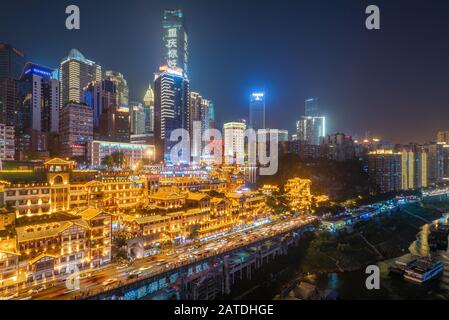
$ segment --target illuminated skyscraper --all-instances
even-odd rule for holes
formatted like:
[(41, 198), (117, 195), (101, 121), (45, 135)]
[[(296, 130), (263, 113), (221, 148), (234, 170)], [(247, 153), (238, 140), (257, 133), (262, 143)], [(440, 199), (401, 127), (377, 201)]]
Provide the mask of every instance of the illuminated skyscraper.
[(110, 80), (91, 81), (84, 89), (83, 92), (83, 101), (93, 109), (94, 129), (98, 131), (102, 115), (106, 113), (110, 108), (120, 107), (119, 102), (119, 98), (116, 83)]
[(163, 27), (163, 33), (164, 31), (163, 40), (165, 49), (164, 64), (171, 68), (182, 68), (184, 77), (188, 78), (188, 37), (188, 33), (185, 25), (185, 21), (183, 13), (181, 10), (164, 10)]
[(0, 123), (3, 124), (15, 126), (24, 122), (19, 118), (17, 118), (16, 97), (16, 82), (20, 77), (26, 61), (24, 53), (10, 45), (5, 43), (0, 43)]
[(433, 142), (426, 145), (426, 150), (428, 158), (427, 161), (428, 165), (427, 176), (429, 184), (432, 183), (436, 183), (442, 181), (445, 176), (444, 174), (445, 170), (445, 150), (447, 145), (443, 142), (444, 143), (438, 142)]
[(53, 70), (36, 64), (28, 63), (25, 67), (21, 77), (17, 82), (16, 99), (16, 116), (18, 120), (16, 127), (17, 147), (18, 151), (30, 151), (30, 148), (34, 151), (42, 152), (47, 151), (52, 147), (57, 147), (56, 143), (50, 143), (52, 134), (58, 133), (59, 129), (59, 121), (60, 85), (59, 81), (52, 78)]
[(212, 102), (210, 102), (208, 110), (209, 116), (209, 128), (212, 129), (216, 129), (215, 109), (215, 104)]
[(379, 149), (381, 150), (372, 151), (368, 153), (368, 171), (371, 179), (377, 187), (379, 192), (385, 193), (402, 190), (403, 186), (402, 179), (402, 163), (403, 157), (402, 153), (389, 150)]
[(233, 164), (235, 163), (240, 164), (244, 164), (245, 152), (245, 136), (246, 124), (239, 122), (233, 122), (229, 123), (224, 123), (224, 148), (225, 164)]
[(154, 131), (154, 93), (152, 87), (152, 85), (150, 85), (143, 99), (143, 105), (145, 116), (145, 134), (153, 133)]
[(265, 129), (265, 93), (261, 92), (252, 93), (250, 97), (250, 102), (249, 123), (249, 127), (257, 131), (257, 130), (261, 129)]
[(402, 190), (410, 190), (422, 188), (427, 187), (428, 181), (427, 174), (428, 176), (428, 155), (423, 147), (415, 144), (411, 144), (403, 147), (402, 152)]
[(105, 72), (105, 80), (109, 80), (115, 83), (117, 89), (117, 93), (118, 105), (122, 108), (128, 108), (129, 104), (129, 90), (127, 82), (123, 75), (121, 73), (109, 70)]
[(322, 140), (326, 135), (326, 121), (325, 117), (311, 117), (303, 116), (297, 123), (297, 131), (299, 140), (304, 142), (309, 145), (320, 145)]
[(317, 146), (321, 144), (322, 140), (326, 135), (326, 118), (321, 115), (319, 108), (319, 102), (318, 98), (310, 98), (305, 101), (305, 114), (297, 123), (297, 139), (304, 142), (308, 145), (313, 145)]
[(442, 143), (444, 143), (449, 144), (449, 131), (439, 131), (437, 135), (437, 142)]
[(94, 62), (85, 58), (78, 50), (72, 49), (67, 57), (61, 62), (60, 67), (61, 95), (61, 107), (64, 107), (68, 102), (79, 103), (83, 102), (83, 90), (91, 81), (101, 81), (102, 75), (101, 67)]
[(51, 133), (49, 132), (57, 133), (59, 130), (59, 100), (60, 96), (59, 85), (59, 81), (52, 78), (53, 69), (51, 69), (28, 62), (21, 77), (18, 92), (19, 100), (21, 105), (28, 114), (29, 118), (29, 128), (37, 131)]
[(106, 80), (90, 82), (84, 90), (84, 97), (85, 103), (93, 109), (94, 139), (102, 139), (107, 141), (126, 142), (130, 142), (130, 112), (129, 108), (120, 106), (119, 101), (119, 97), (116, 82), (111, 80), (105, 79)]
[[(211, 101), (203, 98), (200, 94), (195, 92), (190, 92), (190, 110), (189, 131), (190, 133), (192, 146), (191, 153), (193, 157), (201, 156), (201, 152), (204, 147), (207, 143), (202, 141), (204, 133), (210, 128), (210, 117), (209, 108), (214, 106)], [(200, 128), (201, 136), (194, 139), (193, 134), (193, 128), (194, 122), (200, 123)]]
[(0, 79), (15, 79), (15, 80), (19, 79), (22, 73), (23, 68), (25, 64), (26, 60), (24, 53), (10, 45), (5, 43), (0, 43)]
[(155, 117), (154, 121), (155, 137), (158, 161), (164, 160), (169, 161), (172, 147), (178, 142), (170, 141), (170, 136), (173, 131), (177, 129), (190, 130), (189, 120), (190, 116), (189, 99), (189, 82), (184, 75), (182, 69), (178, 68), (174, 69), (164, 65), (155, 76), (154, 88), (155, 100)]
[(61, 109), (60, 116), (60, 134), (59, 138), (60, 142), (60, 152), (62, 156), (67, 157), (74, 158), (80, 161), (84, 161), (87, 160), (87, 149), (88, 145), (93, 139), (93, 111), (89, 106), (82, 104), (68, 104), (63, 108)]
[(145, 133), (145, 114), (143, 106), (141, 103), (133, 102), (131, 102), (129, 107), (130, 113), (130, 130), (132, 135), (140, 135)]
[(319, 99), (317, 98), (310, 98), (305, 101), (305, 116), (310, 117), (315, 117), (320, 116), (319, 103)]

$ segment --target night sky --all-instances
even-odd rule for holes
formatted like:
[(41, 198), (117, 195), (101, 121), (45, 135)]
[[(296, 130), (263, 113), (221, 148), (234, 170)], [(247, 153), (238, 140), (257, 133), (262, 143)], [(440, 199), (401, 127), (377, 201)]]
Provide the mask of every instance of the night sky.
[[(175, 1), (133, 0), (120, 1), (106, 0), (2, 0), (0, 6), (0, 41), (8, 42), (25, 52), (29, 61), (56, 68), (71, 48), (77, 48), (88, 58), (100, 64), (104, 70), (112, 69), (123, 73), (128, 81), (131, 100), (141, 101), (145, 91), (162, 61), (162, 17), (164, 8), (181, 8), (185, 12), (190, 41), (190, 67), (191, 89), (214, 101), (219, 123), (247, 118), (249, 94), (253, 90), (265, 89), (267, 96), (267, 127), (292, 130), (296, 121), (303, 114), (305, 97), (320, 96), (323, 111), (328, 117), (329, 131), (361, 136), (368, 132), (392, 142), (402, 143), (434, 141), (437, 130), (449, 130), (449, 1), (443, 0), (402, 1), (318, 0), (195, 0)], [(81, 31), (65, 30), (65, 6), (76, 3), (81, 9)], [(365, 27), (365, 8), (370, 4), (378, 4), (381, 10), (381, 31), (368, 31)]]

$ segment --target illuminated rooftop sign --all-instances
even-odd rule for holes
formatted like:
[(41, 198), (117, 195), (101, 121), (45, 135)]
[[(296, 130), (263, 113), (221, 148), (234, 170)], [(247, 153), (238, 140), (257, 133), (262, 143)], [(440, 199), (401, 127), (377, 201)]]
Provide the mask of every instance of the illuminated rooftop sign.
[(30, 73), (40, 75), (46, 77), (52, 77), (52, 73), (51, 71), (40, 68), (34, 67), (30, 67), (32, 68), (28, 68), (25, 72), (25, 74), (29, 74)]
[(263, 99), (264, 97), (264, 93), (253, 93), (252, 96), (256, 101), (259, 101)]

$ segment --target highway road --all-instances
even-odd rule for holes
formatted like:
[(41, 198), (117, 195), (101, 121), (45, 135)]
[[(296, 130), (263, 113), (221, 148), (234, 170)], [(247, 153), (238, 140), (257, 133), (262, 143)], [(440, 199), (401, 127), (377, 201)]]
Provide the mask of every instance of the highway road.
[(50, 283), (33, 287), (21, 288), (14, 299), (60, 300), (81, 299), (127, 284), (187, 265), (251, 244), (301, 226), (309, 224), (315, 221), (314, 217), (297, 217), (281, 218), (268, 223), (232, 232), (208, 241), (178, 246), (163, 251), (156, 255), (137, 260), (127, 264), (110, 264), (102, 268), (80, 272), (78, 276), (79, 282), (79, 290), (69, 290), (66, 285), (66, 279), (56, 280)]

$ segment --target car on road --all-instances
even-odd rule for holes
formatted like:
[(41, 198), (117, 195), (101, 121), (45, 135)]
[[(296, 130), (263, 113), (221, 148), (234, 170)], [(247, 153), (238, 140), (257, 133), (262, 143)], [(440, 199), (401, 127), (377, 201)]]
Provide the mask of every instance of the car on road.
[(108, 286), (113, 284), (117, 282), (118, 280), (115, 278), (112, 278), (108, 279), (103, 282), (102, 283), (103, 286)]
[(63, 292), (64, 295), (69, 294), (73, 292), (79, 291), (81, 289), (78, 288), (76, 289), (70, 289)]
[(79, 275), (79, 279), (82, 279), (80, 280), (88, 278), (92, 276), (92, 273), (90, 273), (84, 272), (86, 273), (82, 273)]
[(28, 292), (30, 294), (34, 294), (39, 293), (45, 290), (47, 288), (44, 286), (38, 286), (40, 287), (30, 289)]
[(0, 296), (0, 300), (10, 300), (14, 299), (18, 297), (18, 293), (15, 293), (10, 295), (4, 296)]
[(128, 277), (129, 279), (138, 278), (142, 273), (142, 271), (137, 269), (138, 270), (134, 270), (130, 272), (129, 271)]
[(127, 268), (130, 266), (127, 264), (122, 264), (116, 267), (117, 270), (122, 270)]
[(165, 261), (160, 261), (156, 263), (156, 266), (162, 266), (167, 264), (167, 262)]
[(146, 271), (151, 269), (152, 268), (154, 267), (149, 265), (145, 265), (139, 268), (140, 271)]

